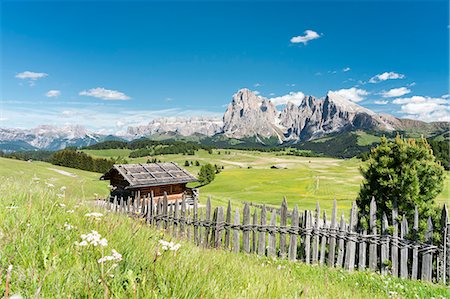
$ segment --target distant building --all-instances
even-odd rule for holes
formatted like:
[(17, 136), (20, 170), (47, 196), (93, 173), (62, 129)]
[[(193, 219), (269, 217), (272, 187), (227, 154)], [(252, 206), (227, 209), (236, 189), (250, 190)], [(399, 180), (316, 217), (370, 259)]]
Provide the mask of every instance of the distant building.
[(199, 181), (195, 177), (175, 163), (149, 163), (147, 164), (117, 164), (100, 178), (102, 180), (110, 180), (111, 190), (111, 197), (117, 196), (119, 198), (123, 197), (125, 200), (129, 197), (134, 198), (141, 198), (146, 197), (153, 193), (154, 200), (162, 199), (166, 193), (169, 201), (181, 200), (184, 195), (188, 201), (192, 201), (194, 196), (198, 196), (198, 190), (186, 187), (187, 183)]

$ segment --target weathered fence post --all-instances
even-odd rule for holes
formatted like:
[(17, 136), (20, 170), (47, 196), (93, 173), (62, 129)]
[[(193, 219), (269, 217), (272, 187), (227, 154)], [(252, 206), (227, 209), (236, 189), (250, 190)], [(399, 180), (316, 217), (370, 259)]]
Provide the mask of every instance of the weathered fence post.
[(356, 202), (353, 202), (350, 215), (348, 233), (349, 239), (347, 242), (345, 261), (345, 269), (350, 270), (348, 271), (353, 271), (355, 263), (356, 245), (355, 240), (354, 242), (356, 232), (357, 218), (357, 211)]
[(408, 248), (405, 240), (408, 233), (408, 223), (406, 217), (407, 216), (403, 216), (400, 233), (401, 242), (406, 243), (401, 246), (402, 247), (400, 253), (400, 277), (403, 278), (408, 278)]
[(439, 254), (439, 261), (437, 269), (438, 279), (438, 281), (442, 283), (442, 284), (446, 284), (446, 267), (448, 257), (447, 254), (447, 229), (448, 217), (448, 213), (445, 203), (444, 205), (441, 214), (440, 224), (441, 226), (441, 241), (442, 249)]
[(234, 221), (233, 236), (233, 252), (238, 253), (240, 250), (240, 231), (238, 227), (239, 225), (240, 219), (239, 210), (236, 208), (235, 212)]
[(257, 227), (258, 223), (257, 214), (256, 208), (255, 208), (253, 213), (252, 220), (252, 240), (251, 244), (252, 244), (251, 248), (251, 252), (254, 253), (258, 252), (257, 243), (258, 245), (257, 239), (258, 235), (257, 234)]
[(392, 216), (393, 234), (391, 252), (392, 276), (393, 275), (394, 277), (398, 277), (398, 208), (397, 203), (398, 202), (394, 201), (394, 206), (392, 210)]
[(268, 257), (272, 257), (276, 255), (276, 235), (275, 231), (276, 221), (276, 211), (272, 210), (272, 214), (271, 215), (269, 231), (268, 242)]
[(381, 232), (383, 237), (382, 239), (381, 252), (381, 274), (385, 275), (388, 274), (389, 254), (389, 241), (388, 222), (387, 217), (385, 213), (383, 213), (382, 218), (381, 228)]
[(227, 249), (231, 248), (230, 247), (230, 229), (229, 225), (231, 224), (231, 202), (229, 199), (228, 203), (226, 215), (226, 219), (225, 234), (225, 242), (224, 247)]
[[(430, 249), (427, 249), (422, 255), (422, 264), (421, 279), (427, 281), (431, 281), (432, 269), (432, 253)], [(425, 234), (425, 243), (428, 244), (432, 244), (433, 226), (432, 221), (430, 216), (427, 221), (427, 230)]]
[(163, 201), (163, 220), (164, 222), (163, 226), (165, 230), (167, 229), (168, 225), (168, 201), (167, 194), (168, 193), (164, 192)]
[(313, 234), (312, 241), (312, 251), (313, 249), (312, 256), (312, 263), (315, 264), (318, 262), (319, 248), (320, 243), (319, 239), (319, 235), (320, 215), (320, 207), (318, 202), (316, 202), (316, 206), (314, 224)]
[(178, 199), (176, 199), (174, 204), (173, 221), (173, 234), (175, 237), (177, 236), (179, 219), (178, 212)]
[[(286, 197), (283, 197), (282, 206), (281, 204), (280, 213), (280, 226), (281, 230), (286, 229), (287, 221), (287, 204)], [(286, 255), (286, 235), (285, 233), (281, 231), (280, 234), (280, 257), (285, 259)]]
[(250, 209), (248, 203), (245, 203), (243, 213), (243, 249), (245, 253), (250, 253)]
[(153, 194), (149, 194), (148, 197), (147, 206), (148, 204), (147, 211), (147, 224), (151, 224), (152, 223), (153, 209)]
[(181, 210), (179, 222), (179, 233), (181, 237), (184, 237), (185, 235), (186, 217), (186, 199), (184, 195), (182, 197), (181, 206)]
[[(291, 261), (295, 261), (297, 257), (297, 242), (298, 236), (299, 220), (298, 207), (296, 204), (295, 206), (292, 213), (291, 226), (290, 240), (289, 249), (289, 260)], [(272, 222), (271, 225), (272, 227)]]
[(333, 267), (335, 266), (336, 243), (336, 235), (337, 229), (336, 231), (337, 219), (337, 205), (336, 198), (333, 203), (332, 215), (330, 227), (330, 232), (331, 232), (329, 244), (328, 261), (328, 266)]
[(260, 221), (259, 237), (258, 242), (258, 253), (260, 256), (264, 256), (265, 255), (266, 245), (266, 223), (267, 225), (266, 216), (266, 210), (265, 205), (264, 205), (261, 210)]
[(192, 221), (192, 209), (190, 205), (187, 208), (187, 212), (186, 229), (186, 237), (188, 241), (191, 241), (192, 235), (191, 237)]
[(311, 239), (310, 241), (311, 235), (311, 228), (312, 216), (310, 211), (306, 209), (305, 214), (305, 239), (304, 243), (305, 257), (305, 263), (308, 264), (310, 263), (310, 247)]
[[(169, 204), (168, 211), (168, 225), (167, 229), (170, 230), (172, 225), (172, 230), (174, 226), (175, 228), (175, 222), (174, 213), (174, 209), (173, 211), (174, 206), (173, 204)], [(173, 232), (175, 237), (176, 232)]]
[(219, 207), (217, 208), (216, 209), (217, 213), (215, 213), (216, 215), (215, 235), (214, 242), (214, 247), (217, 248), (221, 247), (222, 245), (222, 234), (224, 226), (224, 212), (223, 207)]
[[(419, 260), (418, 253), (418, 247), (417, 243), (414, 243), (412, 253), (412, 263), (411, 278), (413, 279), (417, 279), (418, 277), (418, 264)], [(417, 205), (415, 208), (414, 216), (413, 233), (413, 240), (416, 241), (418, 240), (419, 219)]]
[(358, 268), (361, 272), (362, 271), (366, 268), (366, 255), (367, 245), (366, 240), (367, 232), (365, 229), (360, 231), (362, 239), (359, 244), (359, 249)]
[(197, 197), (194, 197), (193, 215), (194, 231), (194, 242), (197, 246), (200, 245), (199, 233), (199, 229), (198, 212), (198, 201)]
[(161, 220), (162, 206), (160, 198), (158, 198), (156, 208), (156, 213), (155, 218), (156, 216), (156, 221), (157, 229), (161, 229)]
[(205, 220), (204, 241), (203, 245), (206, 247), (208, 247), (208, 242), (210, 231), (211, 221), (210, 223), (211, 215), (211, 204), (210, 197), (209, 195), (206, 204)]
[(340, 221), (339, 233), (338, 238), (338, 252), (336, 266), (341, 267), (343, 266), (344, 252), (344, 242), (346, 226), (344, 218), (344, 214), (342, 213)]
[(327, 218), (326, 211), (324, 211), (323, 214), (323, 223), (322, 228), (323, 226), (323, 231), (321, 243), (320, 256), (319, 264), (322, 265), (323, 265), (325, 260), (325, 256), (327, 240), (327, 234), (324, 232), (327, 232), (326, 227), (327, 229)]
[(369, 248), (369, 269), (374, 272), (377, 268), (378, 257), (377, 256), (377, 244), (375, 240), (377, 236), (376, 217), (376, 204), (375, 199), (373, 196), (370, 204), (370, 208), (369, 221), (371, 238)]

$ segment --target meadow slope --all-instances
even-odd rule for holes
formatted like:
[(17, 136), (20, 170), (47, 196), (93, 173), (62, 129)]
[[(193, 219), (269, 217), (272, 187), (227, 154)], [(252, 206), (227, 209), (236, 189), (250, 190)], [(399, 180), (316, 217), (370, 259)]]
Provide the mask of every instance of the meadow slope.
[[(98, 174), (59, 167), (39, 162), (28, 162), (0, 159), (0, 292), (2, 296), (19, 295), (25, 298), (37, 297), (46, 298), (260, 298), (369, 298), (386, 298), (390, 297), (411, 298), (450, 297), (449, 289), (443, 286), (379, 276), (373, 273), (363, 272), (348, 273), (342, 270), (294, 263), (244, 254), (235, 254), (225, 251), (198, 248), (182, 240), (173, 240), (169, 235), (148, 226), (144, 223), (118, 214), (112, 214), (100, 209), (89, 199), (94, 193), (107, 192), (106, 182), (97, 182)], [(94, 237), (87, 242), (98, 245), (82, 246), (82, 236), (92, 232), (93, 229), (100, 234), (99, 240), (104, 246), (97, 244)], [(160, 240), (172, 241), (182, 246), (176, 251), (165, 251), (159, 243)], [(102, 213), (96, 216), (93, 212)]]

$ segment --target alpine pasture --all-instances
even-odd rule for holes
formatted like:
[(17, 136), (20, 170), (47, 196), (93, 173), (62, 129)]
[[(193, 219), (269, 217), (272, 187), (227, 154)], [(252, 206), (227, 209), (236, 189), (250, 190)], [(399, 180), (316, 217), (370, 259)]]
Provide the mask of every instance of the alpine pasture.
[[(244, 254), (236, 254), (225, 251), (198, 248), (182, 240), (171, 239), (170, 235), (148, 226), (143, 222), (101, 209), (91, 200), (96, 196), (104, 196), (108, 193), (107, 182), (98, 181), (99, 174), (60, 167), (41, 162), (28, 162), (5, 159), (0, 159), (0, 219), (0, 247), (1, 281), (0, 292), (6, 297), (16, 295), (25, 298), (35, 297), (50, 298), (219, 298), (298, 298), (302, 297), (325, 298), (350, 297), (358, 298), (413, 297), (425, 298), (432, 297), (439, 298), (448, 296), (448, 287), (415, 281), (398, 279), (367, 272), (349, 273), (343, 270), (302, 264)], [(173, 242), (170, 246), (165, 242)]]

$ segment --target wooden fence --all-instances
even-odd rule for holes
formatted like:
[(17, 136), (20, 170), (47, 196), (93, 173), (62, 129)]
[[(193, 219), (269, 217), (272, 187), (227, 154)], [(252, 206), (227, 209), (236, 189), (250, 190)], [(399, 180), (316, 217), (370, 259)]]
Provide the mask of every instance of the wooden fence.
[(255, 253), (262, 256), (286, 258), (292, 261), (301, 261), (307, 264), (317, 264), (332, 267), (342, 267), (350, 271), (366, 269), (403, 278), (418, 279), (446, 284), (450, 284), (450, 226), (447, 208), (443, 207), (441, 218), (441, 244), (433, 244), (433, 222), (428, 218), (424, 242), (418, 241), (419, 216), (416, 208), (412, 228), (405, 218), (398, 224), (399, 215), (398, 210), (393, 208), (390, 222), (384, 213), (381, 220), (381, 232), (377, 226), (376, 205), (374, 198), (370, 205), (370, 221), (368, 230), (357, 227), (357, 205), (353, 202), (348, 223), (344, 218), (344, 213), (339, 217), (335, 200), (330, 222), (325, 211), (321, 214), (318, 202), (315, 211), (306, 210), (300, 214), (297, 206), (289, 212), (285, 198), (282, 203), (280, 209), (271, 209), (270, 213), (265, 206), (254, 208), (252, 215), (249, 202), (244, 204), (242, 215), (238, 208), (233, 210), (229, 201), (227, 208), (217, 207), (212, 211), (209, 198), (205, 208), (199, 208), (197, 198), (192, 206), (187, 205), (185, 198), (181, 202), (169, 203), (166, 197), (155, 202), (150, 194), (139, 202), (115, 198), (112, 202), (108, 200), (101, 201), (101, 205), (111, 211), (127, 214), (134, 217), (142, 217), (149, 224), (173, 233), (177, 237), (186, 238), (199, 246), (225, 249), (237, 252)]

